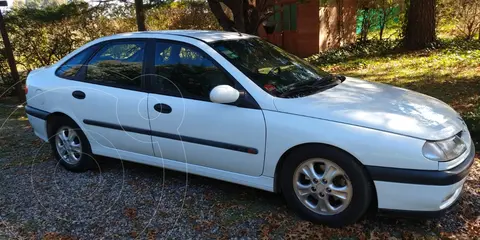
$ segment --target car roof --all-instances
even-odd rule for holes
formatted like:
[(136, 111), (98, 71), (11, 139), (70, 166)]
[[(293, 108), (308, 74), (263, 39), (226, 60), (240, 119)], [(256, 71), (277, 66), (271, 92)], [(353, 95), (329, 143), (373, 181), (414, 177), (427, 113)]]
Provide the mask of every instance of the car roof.
[(213, 42), (222, 40), (245, 39), (255, 37), (255, 36), (243, 33), (233, 32), (220, 31), (200, 30), (164, 30), (162, 31), (152, 31), (136, 32), (117, 34), (117, 36), (132, 36), (141, 37), (142, 35), (146, 35), (151, 36), (152, 34), (160, 36), (165, 35), (174, 35), (194, 38), (206, 42)]

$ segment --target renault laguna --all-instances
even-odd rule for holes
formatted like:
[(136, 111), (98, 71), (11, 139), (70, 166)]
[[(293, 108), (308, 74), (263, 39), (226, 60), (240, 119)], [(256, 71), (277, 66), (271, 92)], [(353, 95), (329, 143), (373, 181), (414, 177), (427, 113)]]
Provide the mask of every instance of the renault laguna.
[(28, 76), (26, 84), (27, 100), (26, 112), (36, 135), (50, 144), (57, 160), (68, 170), (79, 172), (98, 167), (93, 156), (105, 156), (204, 176), (282, 194), (289, 206), (302, 217), (310, 221), (336, 227), (354, 223), (373, 205), (381, 211), (438, 215), (450, 209), (461, 195), (463, 185), (474, 160), (474, 149), (468, 129), (459, 114), (446, 104), (434, 98), (404, 89), (323, 72), (305, 61), (255, 36), (229, 32), (179, 30), (171, 31), (124, 33), (95, 40), (74, 51), (53, 65), (34, 70)]

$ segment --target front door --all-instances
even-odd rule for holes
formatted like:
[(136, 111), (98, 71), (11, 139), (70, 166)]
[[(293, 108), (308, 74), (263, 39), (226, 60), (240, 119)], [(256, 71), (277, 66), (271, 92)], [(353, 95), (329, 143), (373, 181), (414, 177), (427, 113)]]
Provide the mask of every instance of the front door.
[(263, 172), (265, 144), (265, 123), (263, 114), (260, 109), (239, 107), (233, 104), (222, 104), (214, 103), (209, 100), (209, 93), (213, 87), (224, 84), (234, 86), (239, 85), (202, 51), (195, 47), (184, 43), (168, 41), (157, 41), (156, 45), (154, 69), (155, 76), (151, 78), (151, 88), (153, 92), (148, 97), (148, 109), (154, 147), (154, 152), (157, 157), (232, 172), (254, 176), (259, 176)]

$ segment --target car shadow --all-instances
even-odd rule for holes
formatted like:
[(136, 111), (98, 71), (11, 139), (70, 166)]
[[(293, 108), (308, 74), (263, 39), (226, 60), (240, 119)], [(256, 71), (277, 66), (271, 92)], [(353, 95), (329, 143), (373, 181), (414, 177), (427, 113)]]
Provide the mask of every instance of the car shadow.
[[(273, 224), (274, 228), (284, 230), (278, 234), (286, 234), (300, 223), (311, 224), (298, 218), (294, 212), (288, 208), (281, 194), (273, 193), (235, 184), (196, 175), (184, 173), (146, 165), (123, 161), (123, 169), (139, 177), (145, 177), (162, 175), (165, 182), (184, 183), (188, 178), (187, 191), (195, 191), (202, 194), (216, 195), (211, 201), (228, 203), (233, 206), (239, 206), (242, 214), (250, 218), (263, 218), (272, 214), (282, 216), (283, 220)], [(471, 224), (475, 223), (480, 213), (480, 200), (473, 187), (467, 186), (461, 198), (453, 209), (442, 217), (433, 219), (384, 214), (378, 214), (374, 205), (357, 224), (353, 225), (354, 229), (359, 227), (364, 232), (381, 232), (388, 233), (392, 236), (398, 235), (401, 237), (419, 234), (426, 235), (432, 235), (455, 233), (460, 232)], [(123, 170), (118, 159), (103, 158), (99, 161), (102, 172), (117, 171)], [(478, 186), (480, 180), (471, 178), (466, 185)], [(319, 231), (325, 231), (326, 227), (319, 225), (311, 225)], [(352, 228), (348, 226), (343, 229), (350, 233)], [(247, 218), (239, 218), (238, 221), (247, 221)], [(226, 220), (218, 219), (220, 224)], [(268, 216), (266, 220), (265, 224), (269, 224)], [(477, 160), (476, 167), (480, 165)]]

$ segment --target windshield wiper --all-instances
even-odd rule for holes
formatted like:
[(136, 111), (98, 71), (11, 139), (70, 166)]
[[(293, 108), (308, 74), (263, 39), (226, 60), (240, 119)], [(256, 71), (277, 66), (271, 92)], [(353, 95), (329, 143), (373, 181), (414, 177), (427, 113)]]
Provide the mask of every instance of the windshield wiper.
[(296, 88), (305, 86), (309, 86), (318, 82), (319, 81), (321, 80), (317, 79), (314, 79), (316, 78), (305, 81), (302, 81), (290, 84), (285, 87), (287, 90), (285, 91), (288, 91)]
[(343, 75), (336, 75), (337, 78), (342, 82), (346, 80), (346, 77)]
[[(285, 97), (294, 96), (302, 93), (303, 92), (312, 91), (314, 88), (315, 92), (317, 92), (321, 90), (325, 90), (335, 86), (339, 84), (339, 81), (343, 83), (343, 81), (342, 77), (338, 77), (333, 75), (330, 75), (320, 79), (308, 80), (310, 81), (301, 82), (302, 84), (298, 83), (298, 85), (291, 85), (290, 89), (286, 90), (279, 95), (279, 97)], [(328, 82), (330, 83), (325, 84), (323, 83)], [(333, 81), (333, 80), (337, 80), (338, 81)]]
[(297, 95), (302, 93), (303, 92), (311, 91), (314, 89), (316, 90), (313, 92), (317, 92), (321, 90), (325, 90), (333, 87), (339, 84), (337, 82), (333, 82), (333, 83), (322, 85), (306, 86), (298, 88), (293, 88), (295, 89), (288, 90), (280, 94), (279, 97), (288, 97)]

